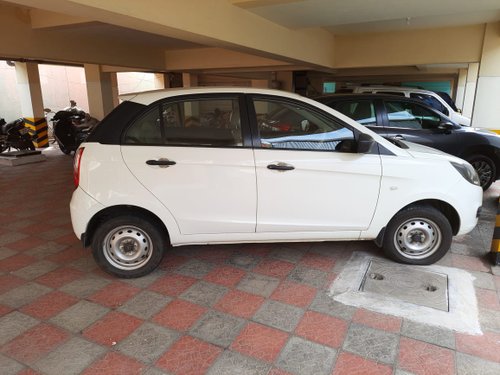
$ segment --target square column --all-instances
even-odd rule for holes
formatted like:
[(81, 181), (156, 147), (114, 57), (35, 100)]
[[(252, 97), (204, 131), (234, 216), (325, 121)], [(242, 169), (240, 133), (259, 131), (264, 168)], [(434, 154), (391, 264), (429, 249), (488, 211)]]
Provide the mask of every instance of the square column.
[(87, 84), (87, 91), (89, 107), (89, 111), (92, 116), (98, 119), (103, 119), (118, 103), (118, 94), (116, 73), (112, 72), (102, 72), (100, 65), (90, 64), (84, 64), (85, 73)]

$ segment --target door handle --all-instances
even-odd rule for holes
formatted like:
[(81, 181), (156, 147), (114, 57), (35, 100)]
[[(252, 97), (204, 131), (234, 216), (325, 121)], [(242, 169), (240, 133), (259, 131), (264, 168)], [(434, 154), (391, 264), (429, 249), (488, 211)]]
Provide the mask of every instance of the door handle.
[(157, 160), (147, 160), (146, 163), (147, 165), (160, 166), (160, 168), (166, 168), (168, 167), (176, 164), (176, 162), (168, 159), (162, 158), (161, 158)]
[(392, 138), (400, 140), (405, 140), (405, 137), (401, 135), (397, 135)]
[(271, 164), (267, 165), (267, 168), (271, 170), (286, 171), (292, 170), (296, 169), (292, 165), (280, 162), (276, 164)]

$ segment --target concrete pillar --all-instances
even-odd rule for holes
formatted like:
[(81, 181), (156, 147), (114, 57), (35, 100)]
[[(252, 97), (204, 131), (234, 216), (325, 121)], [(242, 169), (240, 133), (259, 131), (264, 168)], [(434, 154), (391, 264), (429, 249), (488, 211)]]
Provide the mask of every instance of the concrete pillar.
[(462, 109), (463, 109), (464, 104), (465, 92), (465, 88), (467, 80), (467, 69), (459, 69), (459, 74), (456, 93), (455, 102), (457, 108)]
[(38, 68), (38, 64), (34, 63), (27, 63), (15, 62), (17, 84), (21, 106), (22, 114), (24, 118), (25, 125), (35, 137), (34, 143), (35, 147), (48, 147), (48, 142), (47, 125), (45, 117), (39, 73)]
[(470, 63), (468, 69), (465, 87), (464, 98), (462, 110), (463, 115), (468, 117), (472, 117), (472, 115), (474, 104), (476, 92), (477, 79), (479, 70), (479, 63)]
[(194, 87), (198, 86), (198, 75), (189, 73), (182, 73), (183, 88), (184, 87)]
[(155, 73), (154, 76), (154, 88), (157, 89), (163, 89), (167, 88), (166, 84), (167, 80), (167, 78), (165, 74), (163, 73)]
[(473, 113), (472, 123), (474, 126), (488, 128), (494, 130), (500, 131), (500, 107), (497, 100), (500, 96), (500, 22), (496, 23), (490, 23), (486, 25), (483, 46), (476, 92), (476, 98)]
[(90, 64), (84, 64), (85, 73), (87, 85), (87, 91), (89, 106), (89, 111), (92, 116), (98, 119), (104, 118), (114, 107), (116, 102), (118, 104), (117, 92), (118, 94), (116, 73), (112, 72), (102, 72), (100, 65)]
[(286, 91), (293, 92), (293, 73), (289, 71), (281, 71), (276, 73), (276, 80), (281, 83), (279, 84), (281, 85), (280, 89)]

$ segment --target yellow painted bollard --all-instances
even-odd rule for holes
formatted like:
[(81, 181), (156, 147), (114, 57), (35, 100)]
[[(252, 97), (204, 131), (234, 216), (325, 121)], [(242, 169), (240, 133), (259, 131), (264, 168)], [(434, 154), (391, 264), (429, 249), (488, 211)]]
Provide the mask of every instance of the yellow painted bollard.
[(499, 199), (499, 203), (497, 208), (497, 212), (495, 224), (495, 228), (494, 232), (490, 251), (491, 253), (491, 257), (494, 265), (500, 265), (500, 197)]
[(36, 118), (24, 117), (24, 126), (28, 128), (33, 136), (34, 135), (33, 143), (36, 148), (48, 147), (48, 130), (47, 123), (45, 117), (40, 118)]

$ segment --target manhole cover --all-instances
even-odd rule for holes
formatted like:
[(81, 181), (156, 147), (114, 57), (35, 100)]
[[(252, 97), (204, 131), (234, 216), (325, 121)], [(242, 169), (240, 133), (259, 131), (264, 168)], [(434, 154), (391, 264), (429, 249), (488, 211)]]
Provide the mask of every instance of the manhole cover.
[(419, 270), (409, 266), (396, 265), (391, 263), (385, 263), (380, 261), (372, 260), (368, 268), (360, 288), (361, 291), (376, 293), (381, 295), (399, 299), (417, 305), (424, 306), (445, 311), (449, 311), (448, 300), (448, 280), (447, 275), (429, 271)]

